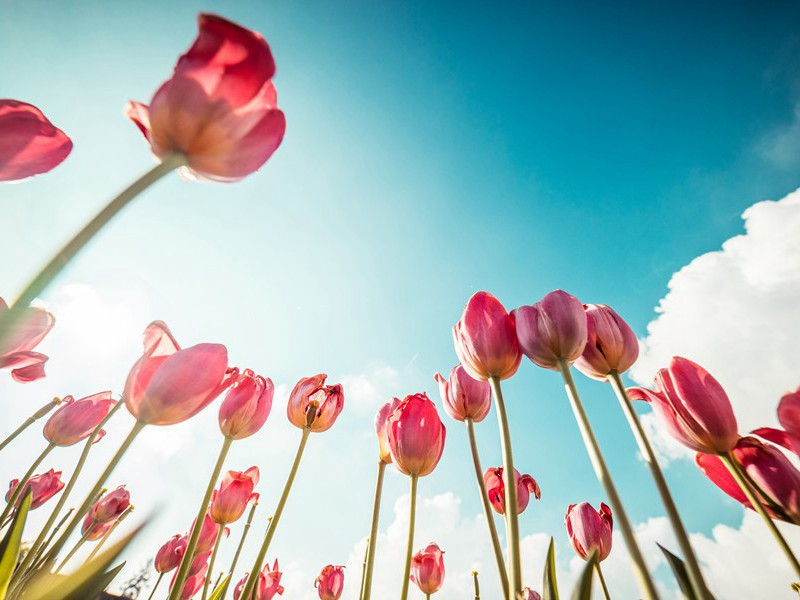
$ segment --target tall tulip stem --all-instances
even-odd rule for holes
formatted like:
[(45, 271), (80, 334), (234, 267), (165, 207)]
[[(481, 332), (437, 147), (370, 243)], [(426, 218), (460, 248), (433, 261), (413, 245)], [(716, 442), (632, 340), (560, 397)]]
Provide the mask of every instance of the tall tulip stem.
[(359, 600), (363, 600), (365, 581), (370, 543), (370, 539), (368, 536), (366, 539), (365, 551), (362, 566), (361, 578), (360, 585)]
[(255, 502), (251, 507), (238, 545), (232, 562), (230, 567), (228, 576), (225, 582), (224, 590), (220, 596), (221, 599), (224, 599), (231, 580), (232, 579), (248, 533), (251, 527), (257, 505)]
[(85, 562), (91, 562), (92, 560), (99, 552), (113, 533), (114, 531), (134, 509), (134, 505), (129, 505), (119, 516), (106, 531), (87, 558)]
[(379, 459), (373, 505), (371, 524), (367, 550), (366, 563), (361, 600), (369, 600), (371, 595), (375, 550), (377, 543), (378, 529), (383, 483), (386, 465), (384, 461)]
[[(611, 371), (608, 377), (618, 399), (642, 455), (647, 463), (683, 555), (691, 585), (700, 600), (712, 600), (688, 536), (653, 449), (623, 384), (620, 375), (617, 371)], [(598, 562), (598, 574), (600, 572)]]
[(34, 461), (26, 473), (18, 483), (16, 488), (10, 499), (8, 500), (5, 508), (0, 516), (0, 523), (4, 523), (9, 514), (15, 507), (33, 474), (41, 463), (54, 448), (56, 444), (49, 443), (46, 447)]
[(55, 397), (50, 401), (30, 416), (13, 432), (0, 443), (0, 452), (12, 441), (37, 420), (47, 415), (50, 411), (61, 403), (61, 398)]
[(159, 573), (158, 577), (150, 594), (148, 597), (148, 600), (153, 600), (155, 593), (158, 588), (161, 581), (164, 576), (164, 573)]
[(605, 600), (610, 600), (610, 596), (606, 582), (602, 571), (601, 566), (599, 561), (595, 561), (594, 566), (595, 564), (595, 570), (599, 579)]
[(480, 600), (480, 590), (478, 578), (478, 571), (472, 571), (472, 574), (474, 586), (474, 600)]
[(207, 571), (207, 576), (203, 587), (202, 600), (206, 600), (208, 593), (217, 554), (223, 537), (224, 537), (223, 532), (226, 524), (222, 523), (220, 525), (220, 532), (217, 536), (209, 562), (209, 565)]
[(407, 600), (408, 596), (414, 537), (416, 514), (416, 502), (418, 475), (410, 475), (410, 508), (408, 534), (406, 554), (401, 595), (401, 600)]
[(474, 422), (471, 417), (467, 417), (465, 421), (473, 462), (478, 489), (483, 509), (489, 532), (504, 598), (508, 598), (508, 580), (505, 563), (502, 552), (491, 506), (489, 502), (484, 480), (483, 477), (483, 470), (478, 451), (476, 439), (474, 431)]
[(83, 533), (79, 539), (67, 555), (62, 561), (59, 565), (54, 571), (55, 574), (59, 573), (68, 562), (74, 555), (82, 546), (97, 525), (94, 521), (85, 533)]
[(589, 421), (571, 374), (569, 365), (566, 361), (560, 360), (559, 367), (564, 380), (566, 393), (572, 409), (594, 470), (607, 495), (612, 508), (614, 517), (619, 526), (629, 552), (640, 587), (648, 600), (656, 600), (658, 596), (656, 589), (634, 535), (632, 526), (629, 521)]
[(491, 377), (489, 381), (494, 397), (502, 446), (503, 470), (503, 476), (505, 503), (505, 518), (507, 538), (507, 550), (508, 562), (507, 566), (508, 580), (508, 598), (515, 598), (522, 592), (522, 584), (518, 514), (517, 491), (509, 425), (500, 383), (498, 377)]

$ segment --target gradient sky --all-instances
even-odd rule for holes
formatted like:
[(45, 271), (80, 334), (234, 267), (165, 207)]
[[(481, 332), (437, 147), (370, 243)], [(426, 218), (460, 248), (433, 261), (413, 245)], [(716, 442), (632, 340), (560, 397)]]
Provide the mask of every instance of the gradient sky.
[[(70, 159), (51, 174), (0, 190), (1, 295), (10, 299), (44, 260), (119, 189), (153, 164), (145, 142), (121, 112), (126, 99), (147, 101), (195, 36), (197, 12), (215, 11), (265, 34), (276, 56), (279, 104), (288, 117), (286, 141), (261, 172), (235, 185), (186, 183), (175, 176), (149, 191), (98, 237), (42, 300), (58, 304), (60, 285), (91, 295), (108, 322), (98, 324), (93, 310), (83, 310), (64, 355), (52, 355), (48, 379), (25, 387), (25, 404), (13, 401), (21, 386), (2, 383), (9, 407), (5, 430), (54, 393), (82, 395), (108, 388), (120, 393), (128, 368), (141, 349), (134, 337), (151, 319), (165, 319), (184, 344), (218, 340), (228, 346), (233, 364), (251, 367), (285, 386), (320, 370), (361, 387), (332, 432), (315, 437), (275, 545), (285, 555), (308, 553), (318, 564), (343, 562), (355, 542), (366, 534), (373, 482), (371, 419), (378, 402), (425, 389), (439, 402), (432, 375), (455, 364), (450, 331), (470, 293), (486, 288), (511, 308), (535, 301), (552, 288), (564, 288), (586, 302), (611, 303), (642, 336), (674, 271), (741, 231), (741, 211), (759, 199), (782, 197), (797, 186), (798, 158), (770, 141), (793, 120), (800, 89), (800, 5), (794, 2), (706, 2), (522, 3), (491, 7), (485, 3), (171, 2), (105, 3), (0, 0), (1, 96), (33, 102), (72, 137), (76, 146)], [(523, 531), (550, 531), (565, 545), (561, 519), (569, 502), (602, 500), (556, 375), (526, 364), (506, 387), (518, 465), (538, 478), (544, 498), (523, 516)], [(157, 448), (170, 433), (150, 439), (151, 449), (129, 456), (131, 466), (165, 468), (162, 489), (131, 493), (171, 503), (154, 527), (154, 542), (186, 527), (168, 519), (192, 513), (219, 444), (210, 409), (205, 430), (177, 427), (186, 442), (159, 463)], [(580, 377), (580, 386), (631, 517), (638, 522), (663, 513), (609, 389)], [(668, 475), (690, 531), (708, 532), (714, 524), (739, 522), (741, 510), (718, 495), (688, 461), (671, 465)], [(264, 502), (274, 507), (296, 443), (279, 402), (262, 437), (242, 442), (241, 461), (253, 459), (264, 468)], [(468, 515), (479, 512), (463, 430), (447, 419), (448, 441), (441, 467), (421, 485), (425, 496), (454, 490)], [(500, 462), (492, 418), (478, 431), (486, 466)], [(15, 449), (20, 464), (3, 463), (0, 478), (10, 479), (36, 449), (33, 435), (29, 447)], [(119, 324), (119, 338), (108, 340), (128, 361), (110, 365), (102, 336), (118, 333), (107, 325)], [(405, 491), (405, 480), (390, 476), (386, 496), (392, 500)]]

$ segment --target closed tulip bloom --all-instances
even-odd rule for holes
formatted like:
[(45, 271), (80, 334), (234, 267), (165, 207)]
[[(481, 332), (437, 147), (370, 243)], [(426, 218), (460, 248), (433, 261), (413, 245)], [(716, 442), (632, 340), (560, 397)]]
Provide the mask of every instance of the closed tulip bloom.
[[(216, 542), (218, 535), (228, 536), (230, 531), (229, 528), (225, 527), (214, 521), (210, 514), (206, 512), (201, 528), (194, 554), (197, 555), (202, 554), (211, 550)], [(195, 525), (194, 521), (188, 535), (190, 536)]]
[(0, 181), (17, 181), (50, 171), (64, 160), (72, 150), (73, 144), (69, 137), (49, 121), (37, 107), (27, 103), (10, 99), (0, 99)]
[(510, 378), (516, 372), (521, 361), (521, 355), (516, 336), (513, 316), (509, 314), (500, 302), (492, 294), (482, 291), (474, 294), (467, 303), (460, 319), (453, 328), (453, 335), (455, 350), (461, 364), (472, 377), (484, 381), (496, 376), (500, 380)]
[[(488, 498), (494, 510), (500, 514), (505, 514), (505, 499), (503, 475), (504, 470), (502, 467), (486, 469), (483, 476)], [(531, 493), (538, 500), (541, 496), (541, 492), (537, 483), (531, 475), (526, 474), (522, 475), (515, 469), (514, 471), (517, 488), (517, 496), (518, 514), (521, 514), (528, 506)]]
[(571, 363), (578, 359), (584, 350), (587, 338), (587, 319), (582, 303), (573, 296), (561, 290), (556, 290), (547, 294), (542, 300), (531, 306), (523, 306), (511, 312), (515, 320), (517, 337), (520, 349), (527, 357), (540, 367), (557, 370), (561, 359)]
[(527, 587), (522, 590), (522, 600), (542, 600), (540, 594), (530, 588)]
[[(43, 308), (35, 307), (28, 307), (23, 310), (13, 323), (13, 331), (6, 333), (0, 330), (0, 370), (11, 369), (11, 375), (14, 380), (25, 383), (37, 380), (45, 376), (44, 365), (48, 359), (46, 355), (32, 350), (44, 339), (55, 323), (55, 317)], [(4, 315), (10, 309), (5, 301), (0, 297), (0, 325)]]
[(232, 523), (238, 520), (242, 515), (248, 504), (257, 502), (259, 495), (253, 491), (259, 480), (259, 469), (255, 465), (244, 472), (228, 471), (221, 483), (219, 489), (214, 492), (209, 510), (209, 514), (214, 521), (221, 524)]
[(187, 536), (176, 534), (160, 547), (154, 559), (154, 568), (161, 574), (170, 572), (178, 567), (185, 553), (188, 541)]
[(90, 514), (87, 514), (83, 522), (81, 529), (81, 535), (85, 537), (87, 541), (96, 541), (102, 538), (105, 534), (114, 524), (114, 520), (103, 523), (101, 523), (93, 519)]
[(344, 396), (342, 384), (325, 385), (327, 375), (319, 374), (314, 376), (302, 378), (295, 386), (290, 395), (287, 408), (287, 414), (291, 423), (302, 429), (308, 427), (313, 432), (324, 432), (332, 426), (343, 409), (344, 403)]
[(234, 439), (242, 439), (254, 434), (264, 425), (271, 410), (274, 391), (274, 386), (272, 380), (255, 374), (252, 370), (246, 369), (227, 392), (219, 410), (219, 424), (221, 432), (227, 437)]
[(387, 418), (387, 435), (392, 461), (403, 474), (414, 476), (426, 476), (434, 470), (442, 455), (447, 431), (440, 419), (434, 403), (423, 393), (407, 396)]
[[(72, 396), (65, 397), (60, 406), (50, 417), (44, 427), (43, 434), (48, 441), (59, 446), (70, 446), (88, 437), (105, 417), (116, 403), (111, 397), (111, 391), (106, 391), (75, 401)], [(95, 443), (104, 436), (105, 431), (101, 430), (95, 439)]]
[(130, 494), (123, 484), (106, 494), (96, 502), (89, 511), (88, 515), (94, 520), (100, 523), (105, 523), (114, 520), (126, 510), (130, 505)]
[(391, 453), (388, 442), (388, 436), (386, 424), (388, 417), (401, 403), (401, 399), (395, 398), (390, 402), (385, 404), (377, 411), (375, 419), (375, 426), (379, 444), (379, 452), (381, 461), (388, 464), (392, 462)]
[(342, 594), (344, 579), (344, 566), (327, 565), (322, 570), (320, 574), (315, 581), (315, 586), (318, 592), (320, 600), (339, 600)]
[(586, 561), (593, 550), (597, 552), (597, 561), (604, 561), (610, 553), (612, 545), (613, 520), (611, 510), (605, 503), (600, 503), (600, 510), (596, 511), (587, 501), (577, 504), (569, 505), (565, 518), (567, 532), (573, 547), (578, 555)]
[[(187, 600), (197, 594), (204, 585), (208, 572), (208, 562), (211, 555), (210, 551), (196, 554), (189, 568), (188, 576), (180, 595), (180, 600)], [(170, 588), (174, 586), (178, 572), (176, 571), (171, 581)]]
[(636, 387), (627, 390), (633, 400), (644, 400), (650, 404), (668, 431), (677, 441), (698, 452), (721, 454), (731, 452), (739, 438), (736, 420), (728, 397), (721, 385), (704, 369), (690, 360), (675, 356), (672, 360), (669, 367), (659, 370), (654, 380), (654, 390)]
[(633, 331), (625, 321), (610, 307), (606, 305), (589, 304), (584, 306), (587, 319), (587, 341), (582, 354), (575, 362), (575, 367), (587, 376), (604, 381), (612, 371), (623, 373), (633, 365), (638, 357), (639, 349), (638, 341)]
[(482, 421), (488, 413), (491, 407), (491, 387), (486, 381), (480, 381), (470, 376), (463, 366), (459, 365), (453, 368), (447, 380), (439, 373), (435, 373), (435, 379), (439, 385), (440, 395), (446, 412), (453, 418), (462, 422), (469, 418), (476, 422)]
[(199, 34), (192, 47), (178, 61), (172, 77), (157, 90), (149, 106), (130, 101), (125, 112), (141, 130), (156, 156), (162, 159), (173, 153), (182, 154), (187, 162), (188, 174), (197, 178), (226, 182), (238, 180), (259, 169), (280, 145), (285, 131), (285, 116), (277, 107), (276, 90), (271, 80), (275, 73), (275, 64), (269, 46), (261, 35), (215, 15), (201, 14), (199, 18)]
[(412, 559), (411, 572), (410, 579), (418, 586), (422, 593), (427, 594), (433, 594), (439, 591), (444, 583), (445, 569), (443, 558), (443, 553), (436, 543), (430, 543), (427, 547), (415, 554)]
[[(268, 562), (259, 574), (258, 581), (255, 588), (255, 592), (253, 600), (271, 600), (277, 595), (282, 595), (284, 591), (283, 587), (280, 583), (282, 576), (276, 559), (271, 569)], [(247, 580), (249, 573), (247, 573), (239, 582), (234, 590), (234, 600), (239, 600)]]
[(144, 423), (154, 425), (170, 425), (184, 421), (201, 411), (231, 384), (238, 376), (238, 370), (228, 368), (228, 355), (225, 346), (218, 344), (200, 344), (184, 349), (180, 348), (165, 323), (157, 320), (148, 326), (144, 334), (144, 354), (134, 365), (127, 379), (123, 395), (127, 408), (136, 419)]
[[(38, 508), (63, 489), (65, 485), (61, 480), (61, 476), (62, 472), (57, 472), (52, 469), (45, 473), (32, 476), (28, 481), (26, 488), (31, 490), (31, 510)], [(14, 479), (9, 483), (9, 488), (5, 497), (6, 502), (10, 501), (19, 483), (19, 479)], [(25, 494), (20, 494), (16, 504), (18, 506)]]

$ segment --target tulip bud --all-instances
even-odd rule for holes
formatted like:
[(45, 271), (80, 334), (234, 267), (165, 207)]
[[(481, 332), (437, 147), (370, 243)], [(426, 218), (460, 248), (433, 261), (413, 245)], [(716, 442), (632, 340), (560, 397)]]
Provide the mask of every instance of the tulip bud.
[(613, 520), (610, 508), (605, 504), (601, 502), (599, 511), (595, 511), (589, 503), (583, 501), (582, 503), (570, 505), (565, 516), (565, 524), (569, 538), (575, 551), (583, 559), (587, 561), (592, 551), (596, 551), (598, 562), (605, 560), (611, 551), (612, 543)]
[[(52, 469), (45, 473), (32, 476), (28, 481), (24, 489), (31, 489), (31, 510), (38, 508), (63, 489), (65, 485), (61, 480), (61, 476), (62, 472), (56, 472)], [(19, 483), (19, 479), (13, 479), (10, 483), (5, 499), (8, 503), (13, 496)], [(18, 507), (25, 494), (20, 495), (16, 503)]]
[(246, 369), (228, 391), (220, 407), (219, 418), (220, 431), (227, 437), (234, 439), (242, 439), (254, 434), (263, 426), (271, 410), (274, 391), (273, 381), (254, 374), (252, 370)]
[[(9, 308), (4, 300), (0, 297), (0, 370), (11, 369), (11, 375), (14, 380), (25, 383), (37, 380), (45, 376), (44, 365), (48, 359), (47, 355), (32, 351), (43, 339), (52, 328), (55, 323), (55, 317), (43, 308), (35, 307), (24, 308), (11, 322), (2, 323)], [(0, 130), (2, 127), (2, 108), (0, 108)], [(11, 331), (6, 331), (7, 327), (11, 327)], [(0, 139), (4, 138), (0, 133)]]
[(185, 553), (188, 541), (187, 536), (176, 534), (160, 547), (156, 555), (154, 561), (155, 569), (161, 574), (170, 572), (179, 566)]
[(392, 459), (400, 472), (413, 476), (424, 476), (433, 472), (441, 457), (445, 442), (446, 430), (439, 417), (435, 406), (424, 393), (408, 395), (388, 417), (386, 423), (388, 442)]
[(587, 318), (582, 304), (573, 296), (561, 290), (556, 290), (547, 294), (542, 300), (531, 306), (523, 306), (511, 312), (515, 320), (517, 337), (520, 349), (527, 357), (540, 367), (557, 370), (561, 360), (571, 363), (580, 357), (586, 344), (587, 336)]
[(92, 518), (91, 514), (87, 514), (83, 522), (81, 529), (81, 535), (88, 541), (96, 541), (102, 538), (106, 533), (114, 524), (114, 520), (102, 523), (97, 521)]
[[(65, 397), (61, 405), (50, 417), (44, 427), (43, 434), (48, 441), (59, 446), (70, 446), (88, 437), (105, 417), (116, 403), (111, 397), (111, 391), (106, 391), (75, 401), (72, 396)], [(96, 438), (98, 442), (105, 433), (102, 429)]]
[(315, 587), (317, 588), (320, 600), (339, 600), (342, 594), (344, 579), (344, 566), (339, 566), (327, 565), (322, 570), (320, 574), (315, 581)]
[(384, 404), (378, 411), (375, 418), (375, 426), (379, 444), (379, 448), (380, 460), (387, 464), (392, 462), (391, 453), (388, 442), (388, 437), (386, 423), (389, 415), (399, 406), (401, 402), (398, 398), (394, 398), (391, 402)]
[(99, 523), (106, 523), (117, 519), (130, 505), (130, 494), (123, 484), (98, 500), (89, 510), (88, 515), (95, 521)]
[(635, 334), (625, 321), (609, 306), (588, 304), (584, 306), (587, 319), (587, 342), (582, 354), (575, 362), (575, 367), (587, 376), (604, 381), (612, 371), (623, 374), (635, 363), (639, 353), (639, 346)]
[(209, 514), (214, 521), (221, 524), (232, 523), (238, 520), (242, 515), (248, 504), (257, 502), (259, 495), (252, 492), (259, 479), (259, 469), (255, 465), (244, 472), (228, 471), (221, 483), (219, 490), (215, 489), (209, 510)]
[[(496, 512), (500, 514), (505, 514), (505, 498), (503, 474), (505, 470), (501, 467), (495, 468), (488, 468), (484, 473), (483, 477), (489, 501)], [(517, 489), (517, 504), (518, 508), (517, 513), (520, 514), (528, 507), (531, 493), (538, 500), (541, 496), (540, 488), (534, 478), (528, 474), (522, 475), (515, 468), (514, 472)]]
[(290, 395), (287, 408), (287, 414), (291, 423), (302, 429), (308, 428), (313, 432), (322, 432), (327, 430), (332, 426), (343, 409), (344, 403), (343, 386), (339, 384), (325, 386), (327, 375), (320, 374), (312, 377), (302, 378), (295, 386)]
[(469, 418), (476, 422), (482, 421), (488, 413), (491, 407), (491, 388), (487, 382), (477, 380), (470, 376), (462, 366), (458, 365), (452, 369), (448, 381), (438, 372), (433, 376), (439, 385), (441, 398), (446, 412), (453, 418), (462, 422)]
[(527, 587), (522, 590), (522, 596), (521, 600), (542, 600), (540, 594), (530, 588)]
[(439, 591), (444, 583), (445, 570), (443, 558), (443, 553), (435, 543), (430, 543), (427, 547), (415, 554), (412, 559), (410, 580), (418, 586), (422, 593), (430, 595)]
[[(253, 600), (272, 600), (277, 595), (282, 595), (285, 589), (280, 584), (282, 574), (279, 570), (277, 558), (271, 569), (268, 562), (259, 574), (258, 581), (255, 588), (255, 592)], [(249, 573), (247, 573), (239, 582), (234, 590), (234, 600), (239, 600), (242, 592), (246, 584)]]

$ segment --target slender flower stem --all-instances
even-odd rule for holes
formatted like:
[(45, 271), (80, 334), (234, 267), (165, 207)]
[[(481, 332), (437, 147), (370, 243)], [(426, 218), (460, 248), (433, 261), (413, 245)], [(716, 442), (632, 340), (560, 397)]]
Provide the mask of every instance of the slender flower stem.
[(478, 489), (489, 531), (494, 554), (504, 598), (508, 598), (508, 581), (505, 564), (491, 506), (489, 502), (487, 493), (483, 477), (483, 471), (478, 451), (474, 430), (474, 420), (468, 416), (465, 420), (471, 451)]
[(410, 508), (408, 536), (405, 563), (402, 587), (401, 596), (401, 600), (407, 600), (408, 596), (413, 547), (416, 513), (416, 502), (418, 475), (410, 475)]
[(361, 600), (370, 600), (374, 566), (375, 549), (377, 544), (380, 507), (381, 503), (383, 482), (386, 467), (386, 463), (379, 459), (371, 522), (370, 533), (367, 544), (366, 564), (363, 581)]
[(114, 531), (134, 509), (134, 505), (129, 505), (120, 515), (106, 531), (87, 558), (85, 562), (91, 562), (93, 558), (97, 555)]
[(36, 421), (49, 413), (50, 411), (61, 403), (61, 399), (55, 396), (52, 400), (28, 417), (19, 427), (0, 443), (0, 452), (12, 441), (18, 436), (28, 427)]
[(582, 404), (568, 365), (566, 361), (561, 360), (559, 365), (564, 381), (565, 389), (590, 459), (598, 479), (605, 491), (612, 508), (614, 517), (619, 526), (629, 552), (640, 588), (648, 600), (656, 600), (658, 596), (656, 589), (633, 533), (633, 529), (629, 521), (609, 471)]
[(55, 570), (54, 569), (54, 574), (59, 573), (67, 563), (82, 546), (88, 538), (88, 537), (99, 523), (93, 522), (91, 526), (87, 530), (85, 533), (83, 533), (79, 539), (67, 555)]
[(359, 600), (363, 600), (364, 594), (365, 579), (367, 567), (369, 549), (370, 545), (370, 538), (367, 536), (366, 541), (364, 559), (362, 565), (362, 569), (360, 585)]
[(48, 443), (46, 447), (36, 459), (22, 478), (18, 483), (16, 488), (0, 516), (0, 523), (4, 522), (12, 510), (16, 508), (16, 505), (20, 498), (34, 472), (56, 445), (52, 443)]
[(155, 593), (158, 588), (161, 581), (164, 576), (164, 573), (159, 573), (159, 575), (151, 592), (149, 596), (148, 595), (148, 600), (153, 600)]
[(517, 490), (509, 424), (502, 393), (500, 381), (497, 377), (493, 377), (488, 380), (492, 389), (496, 407), (502, 447), (504, 492), (505, 500), (505, 516), (507, 539), (507, 550), (508, 562), (507, 566), (508, 580), (508, 599), (515, 599), (522, 591), (522, 585), (518, 513)]
[(599, 561), (595, 561), (595, 569), (599, 579), (605, 600), (610, 600), (610, 596), (602, 570)]
[(211, 555), (203, 589), (202, 600), (206, 600), (208, 595), (209, 587), (217, 554), (223, 537), (224, 537), (223, 532), (226, 525), (225, 523), (220, 523), (220, 531), (215, 542), (213, 550)]
[(474, 600), (480, 600), (480, 590), (478, 578), (478, 572), (476, 571), (472, 571), (473, 580), (474, 584), (474, 592), (475, 596)]
[[(170, 591), (169, 600), (177, 600), (180, 596), (188, 576), (189, 570), (192, 563), (202, 527), (214, 489), (233, 441), (233, 438), (225, 436), (224, 440), (211, 476), (196, 516), (187, 546)], [(217, 537), (222, 537), (223, 533), (222, 526)]]
[(233, 577), (240, 555), (253, 520), (255, 511), (257, 507), (257, 503), (254, 503), (251, 507), (239, 543), (229, 570), (228, 578), (225, 583), (225, 587), (220, 597), (221, 599), (225, 598), (227, 590)]
[[(647, 463), (683, 555), (691, 585), (700, 600), (712, 600), (698, 562), (691, 545), (688, 536), (653, 449), (617, 371), (612, 371), (607, 378), (614, 390), (642, 455)], [(598, 574), (600, 572), (598, 562)]]
[(268, 526), (262, 545), (250, 571), (249, 575), (240, 597), (241, 600), (245, 600), (250, 599), (254, 592), (259, 573), (262, 567), (270, 544), (276, 530), (299, 466), (306, 443), (311, 432), (310, 427), (305, 427), (302, 431), (301, 440), (292, 466), (285, 485), (274, 514)]
[(737, 467), (735, 459), (732, 455), (726, 455), (724, 454), (719, 456), (747, 498), (751, 505), (759, 514), (767, 527), (786, 556), (792, 567), (796, 575), (800, 577), (800, 564), (783, 536), (778, 529), (774, 522), (767, 513), (762, 504), (757, 498), (755, 492), (748, 483)]

